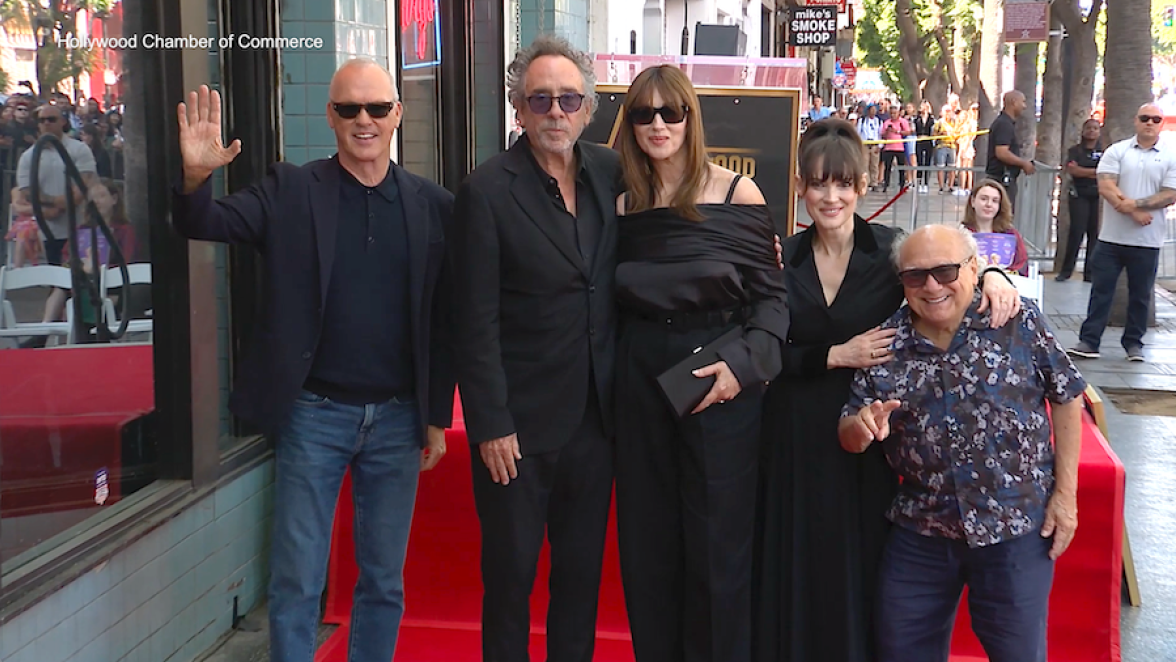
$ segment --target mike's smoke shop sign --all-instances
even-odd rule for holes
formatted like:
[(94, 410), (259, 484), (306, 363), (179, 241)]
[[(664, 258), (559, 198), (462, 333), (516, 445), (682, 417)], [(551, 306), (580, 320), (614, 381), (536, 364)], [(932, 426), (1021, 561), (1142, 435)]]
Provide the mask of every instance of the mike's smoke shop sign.
[(793, 46), (830, 46), (836, 44), (837, 30), (837, 6), (809, 6), (789, 8), (788, 21), (789, 44)]

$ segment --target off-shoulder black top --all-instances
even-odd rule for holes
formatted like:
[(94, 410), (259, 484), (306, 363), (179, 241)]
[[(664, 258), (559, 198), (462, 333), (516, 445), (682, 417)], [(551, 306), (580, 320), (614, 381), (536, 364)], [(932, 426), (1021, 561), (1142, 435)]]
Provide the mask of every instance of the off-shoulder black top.
[(618, 219), (618, 264), (616, 274), (616, 295), (621, 311), (652, 317), (658, 314), (747, 309), (743, 338), (718, 352), (743, 386), (772, 380), (781, 369), (781, 347), (788, 337), (789, 319), (783, 273), (778, 266), (774, 245), (775, 230), (766, 205), (699, 204), (704, 221), (691, 221), (664, 207), (622, 216)]

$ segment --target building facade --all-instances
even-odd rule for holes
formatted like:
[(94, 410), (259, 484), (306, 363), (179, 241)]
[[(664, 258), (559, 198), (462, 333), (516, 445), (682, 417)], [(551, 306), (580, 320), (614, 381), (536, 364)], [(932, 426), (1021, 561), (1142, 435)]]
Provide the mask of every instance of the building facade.
[[(100, 182), (115, 200), (112, 209), (99, 212), (117, 233), (121, 261), (147, 277), (122, 281), (117, 258), (104, 253), (91, 302), (88, 280), (73, 280), (66, 325), (77, 332), (4, 331), (13, 324), (41, 323), (47, 288), (17, 289), (11, 276), (0, 282), (0, 297), (11, 302), (0, 319), (0, 655), (5, 662), (94, 662), (191, 660), (215, 643), (265, 597), (273, 475), (272, 441), (229, 413), (227, 404), (238, 354), (259, 307), (258, 258), (252, 251), (181, 239), (169, 226), (170, 188), (179, 176), (177, 103), (203, 83), (223, 94), (226, 141), (241, 138), (245, 150), (213, 180), (218, 194), (236, 191), (261, 178), (274, 160), (302, 163), (334, 154), (334, 138), (324, 119), (330, 79), (336, 68), (352, 56), (372, 57), (394, 70), (406, 111), (393, 154), (404, 167), (454, 190), (473, 166), (505, 148), (508, 124), (503, 70), (517, 46), (543, 31), (560, 32), (585, 49), (606, 40), (599, 0), (512, 0), (500, 4), (460, 0), (269, 0), (257, 2), (154, 0), (111, 0), (108, 15), (87, 20), (88, 34), (113, 38), (138, 36), (137, 48), (89, 48), (101, 62), (102, 95), (94, 95), (95, 67), (85, 89), (55, 103), (65, 111), (66, 135), (97, 143)], [(57, 262), (34, 218), (5, 200), (3, 263), (7, 277), (25, 266)], [(14, 183), (23, 152), (37, 148), (17, 143), (0, 164), (6, 186)], [(12, 75), (6, 93), (35, 110), (49, 98), (38, 98)], [(265, 40), (276, 37), (303, 38), (299, 48), (269, 48)], [(38, 122), (23, 120), (19, 128), (36, 140)], [(78, 243), (86, 241), (86, 212), (80, 213)], [(16, 30), (6, 46), (28, 46)], [(109, 343), (125, 317), (128, 333)], [(98, 111), (83, 108), (87, 97), (96, 96)], [(16, 75), (37, 78), (37, 67)]]

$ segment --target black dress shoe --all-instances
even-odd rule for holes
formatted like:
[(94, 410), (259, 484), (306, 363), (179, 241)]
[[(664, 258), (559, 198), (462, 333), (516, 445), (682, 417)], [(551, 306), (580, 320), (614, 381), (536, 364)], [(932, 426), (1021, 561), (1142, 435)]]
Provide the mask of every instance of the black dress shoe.
[(1055, 282), (1062, 282), (1066, 281), (1070, 278), (1070, 274), (1063, 274), (1059, 273), (1055, 278)]

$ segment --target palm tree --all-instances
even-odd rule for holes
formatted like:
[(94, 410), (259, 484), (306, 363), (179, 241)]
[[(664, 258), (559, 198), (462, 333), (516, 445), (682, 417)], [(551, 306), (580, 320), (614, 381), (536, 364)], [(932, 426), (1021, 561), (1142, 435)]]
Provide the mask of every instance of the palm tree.
[(1151, 0), (1115, 0), (1106, 4), (1106, 51), (1104, 55), (1104, 70), (1113, 74), (1106, 77), (1104, 93), (1106, 101), (1105, 144), (1125, 139), (1134, 134), (1133, 124), (1134, 116), (1139, 106), (1152, 100), (1152, 69)]

